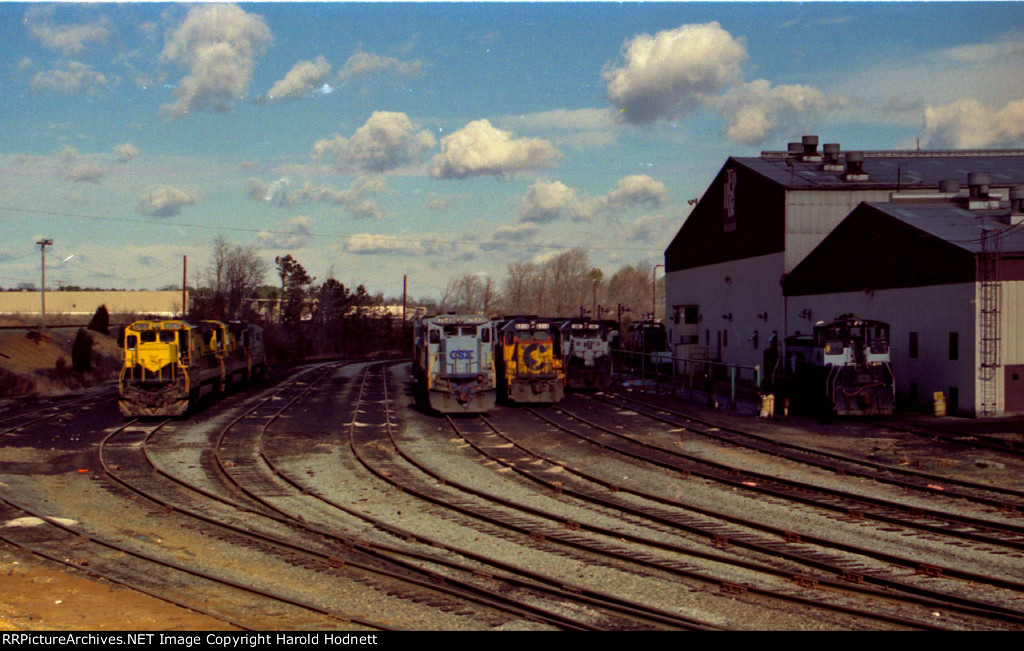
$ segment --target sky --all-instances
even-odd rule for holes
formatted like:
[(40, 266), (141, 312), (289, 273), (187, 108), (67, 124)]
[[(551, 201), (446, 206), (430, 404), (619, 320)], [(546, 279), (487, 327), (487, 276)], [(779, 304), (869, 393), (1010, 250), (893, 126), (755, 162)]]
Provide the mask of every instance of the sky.
[(185, 258), (191, 285), (209, 265), (215, 237), (253, 249), (271, 266), (265, 282), (275, 286), (274, 257), (292, 254), (319, 283), (327, 278), (400, 297), (406, 276), (411, 297), (438, 298), (449, 281), (466, 273), (502, 280), (512, 262), (541, 261), (578, 246), (607, 276), (625, 264), (661, 264), (665, 248), (728, 156), (755, 156), (811, 134), (847, 149), (1024, 148), (1024, 2), (697, 2), (183, 3), (0, 3), (0, 288), (40, 283), (40, 239), (54, 240), (46, 249), (47, 289), (68, 286), (143, 289), (180, 285)]

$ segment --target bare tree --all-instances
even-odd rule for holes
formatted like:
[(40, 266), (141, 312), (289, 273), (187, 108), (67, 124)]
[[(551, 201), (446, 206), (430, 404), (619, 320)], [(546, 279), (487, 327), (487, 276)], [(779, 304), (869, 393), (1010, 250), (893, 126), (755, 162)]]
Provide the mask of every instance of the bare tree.
[(226, 319), (242, 319), (251, 317), (251, 308), (249, 299), (255, 296), (257, 287), (261, 285), (268, 269), (268, 263), (260, 257), (255, 246), (230, 245), (221, 235), (214, 238), (212, 262), (205, 272), (206, 286), (209, 292), (208, 304), (199, 312), (203, 315)]

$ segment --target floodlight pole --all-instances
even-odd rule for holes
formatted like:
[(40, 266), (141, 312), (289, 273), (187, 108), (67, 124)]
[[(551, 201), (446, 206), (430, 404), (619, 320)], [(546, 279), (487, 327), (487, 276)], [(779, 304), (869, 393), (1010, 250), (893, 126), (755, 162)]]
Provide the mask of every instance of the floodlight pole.
[(37, 241), (41, 249), (41, 316), (42, 324), (45, 328), (45, 320), (46, 316), (45, 305), (45, 293), (46, 289), (45, 272), (45, 246), (53, 246), (53, 239), (48, 238)]

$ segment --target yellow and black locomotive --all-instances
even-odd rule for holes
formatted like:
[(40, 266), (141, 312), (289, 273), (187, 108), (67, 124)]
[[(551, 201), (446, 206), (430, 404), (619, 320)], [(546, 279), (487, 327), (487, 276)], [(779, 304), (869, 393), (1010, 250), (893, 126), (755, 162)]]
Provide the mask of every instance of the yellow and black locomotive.
[(564, 396), (566, 378), (559, 343), (559, 333), (549, 320), (535, 317), (509, 317), (500, 322), (496, 343), (498, 371), (499, 397), (518, 403), (556, 403)]
[(184, 414), (205, 395), (219, 393), (233, 383), (245, 381), (266, 372), (266, 357), (263, 330), (259, 326), (236, 323), (227, 324), (217, 321), (202, 321), (197, 324), (172, 319), (135, 321), (125, 328), (124, 337), (125, 357), (119, 380), (119, 408), (125, 417), (156, 416), (178, 416)]

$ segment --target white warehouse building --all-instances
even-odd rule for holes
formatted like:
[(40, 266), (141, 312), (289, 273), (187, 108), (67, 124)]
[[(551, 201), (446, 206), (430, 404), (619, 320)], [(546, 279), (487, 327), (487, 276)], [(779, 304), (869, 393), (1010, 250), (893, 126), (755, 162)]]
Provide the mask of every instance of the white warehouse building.
[(930, 400), (933, 390), (947, 393), (951, 410), (987, 416), (1023, 412), (1016, 395), (1024, 366), (1024, 343), (1021, 339), (1024, 268), (1021, 230), (1009, 202), (1011, 189), (1024, 183), (1024, 150), (841, 152), (838, 145), (826, 144), (819, 152), (816, 137), (810, 135), (784, 152), (765, 152), (758, 158), (729, 158), (665, 252), (668, 335), (676, 357), (701, 357), (744, 366), (761, 365), (768, 340), (810, 331), (815, 322), (847, 313), (891, 323), (897, 391), (904, 400)]

